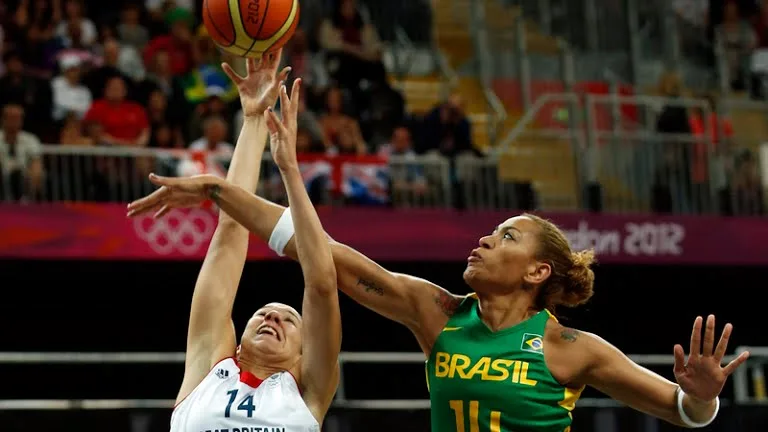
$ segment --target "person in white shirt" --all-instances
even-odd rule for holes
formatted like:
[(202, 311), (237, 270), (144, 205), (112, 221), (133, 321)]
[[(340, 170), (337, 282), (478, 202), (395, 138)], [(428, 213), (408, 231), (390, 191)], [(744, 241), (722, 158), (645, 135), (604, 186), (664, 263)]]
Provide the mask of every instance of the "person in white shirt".
[(207, 150), (217, 156), (231, 156), (234, 148), (226, 139), (228, 128), (226, 120), (219, 116), (213, 116), (206, 118), (203, 122), (203, 136), (189, 144), (189, 149), (193, 151), (202, 151)]
[[(249, 194), (256, 190), (266, 138), (265, 128), (269, 128), (272, 156), (280, 170), (287, 188), (291, 210), (283, 214), (284, 223), (295, 223), (295, 238), (305, 282), (302, 317), (293, 307), (272, 302), (259, 309), (249, 320), (238, 347), (231, 317), (232, 308), (248, 248), (248, 231), (234, 221), (233, 210), (227, 203), (233, 199), (217, 187), (200, 190), (177, 190), (174, 185), (175, 179), (150, 176), (150, 180), (161, 187), (148, 197), (130, 204), (127, 211), (129, 217), (155, 212), (156, 218), (184, 204), (185, 196), (205, 193), (220, 206), (219, 225), (214, 235), (193, 295), (186, 354), (185, 375), (171, 420), (171, 432), (193, 432), (220, 430), (302, 432), (319, 432), (339, 381), (338, 357), (342, 340), (335, 269), (327, 239), (305, 189), (296, 157), (296, 123), (299, 80), (294, 83), (290, 100), (283, 84), (279, 85), (283, 118), (280, 122), (270, 108), (278, 82), (273, 78), (279, 59), (279, 53), (258, 68), (254, 60), (248, 60), (248, 77), (240, 78), (227, 66), (224, 70), (237, 85), (246, 117), (226, 180), (242, 187), (234, 192)], [(154, 206), (158, 197), (180, 197), (173, 205)], [(281, 251), (291, 238), (270, 239), (275, 250)]]
[(7, 104), (2, 108), (2, 127), (0, 131), (0, 200), (9, 198), (13, 200), (35, 198), (41, 192), (44, 175), (42, 159), (42, 148), (39, 139), (34, 135), (22, 129), (24, 118), (24, 109), (21, 105)]
[(92, 96), (89, 89), (81, 83), (81, 60), (75, 56), (65, 56), (60, 59), (60, 66), (62, 74), (54, 78), (51, 82), (51, 86), (53, 99), (52, 116), (55, 121), (61, 121), (71, 112), (76, 114), (78, 118), (82, 119), (89, 109), (92, 103)]

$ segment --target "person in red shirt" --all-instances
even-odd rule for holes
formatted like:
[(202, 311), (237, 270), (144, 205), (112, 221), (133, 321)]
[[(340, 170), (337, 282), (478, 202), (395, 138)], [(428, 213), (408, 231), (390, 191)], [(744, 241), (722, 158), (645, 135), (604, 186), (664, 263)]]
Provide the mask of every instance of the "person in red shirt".
[(155, 56), (156, 52), (163, 50), (169, 52), (171, 71), (173, 75), (178, 76), (184, 75), (190, 71), (193, 66), (192, 35), (191, 30), (193, 18), (189, 12), (181, 8), (177, 8), (170, 11), (166, 14), (166, 22), (170, 29), (170, 34), (158, 36), (152, 39), (145, 49), (143, 55), (145, 64), (151, 64)]
[(107, 81), (103, 99), (95, 101), (87, 113), (84, 122), (94, 122), (102, 125), (103, 133), (100, 141), (110, 145), (123, 146), (137, 146), (142, 147), (147, 145), (150, 135), (149, 121), (145, 109), (136, 103), (125, 100), (126, 94), (126, 85), (121, 77), (113, 77)]

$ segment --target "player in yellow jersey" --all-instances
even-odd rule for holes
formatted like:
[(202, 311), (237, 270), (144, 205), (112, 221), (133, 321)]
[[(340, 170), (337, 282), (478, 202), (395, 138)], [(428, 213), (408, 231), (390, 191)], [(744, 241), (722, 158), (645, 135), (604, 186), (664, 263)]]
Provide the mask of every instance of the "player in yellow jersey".
[[(560, 306), (575, 306), (586, 302), (593, 294), (592, 252), (573, 252), (562, 232), (550, 222), (532, 215), (522, 215), (502, 222), (481, 239), (469, 256), (464, 278), (475, 294), (459, 297), (421, 278), (389, 272), (353, 249), (330, 239), (340, 289), (363, 305), (410, 328), (428, 359), (427, 369), (432, 405), (432, 430), (438, 432), (561, 432), (570, 430), (571, 411), (584, 385), (593, 387), (635, 409), (681, 426), (704, 427), (715, 418), (719, 409), (719, 395), (727, 379), (749, 356), (745, 352), (726, 366), (721, 365), (733, 327), (727, 323), (717, 344), (714, 316), (695, 318), (687, 361), (682, 346), (674, 346), (676, 384), (640, 366), (598, 336), (560, 325), (548, 312)], [(130, 205), (136, 213), (149, 212), (165, 206), (185, 206), (208, 199), (211, 189), (219, 190), (218, 201), (221, 209), (264, 240), (277, 252), (297, 259), (289, 211), (219, 179), (208, 176), (155, 180), (162, 189)]]

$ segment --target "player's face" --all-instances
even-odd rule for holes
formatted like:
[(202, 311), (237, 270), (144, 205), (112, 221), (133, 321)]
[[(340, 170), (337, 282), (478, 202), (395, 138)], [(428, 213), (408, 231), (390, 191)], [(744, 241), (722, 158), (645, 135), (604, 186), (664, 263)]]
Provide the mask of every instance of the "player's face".
[(473, 250), (468, 259), (468, 264), (464, 274), (464, 279), (475, 291), (503, 293), (520, 287), (523, 282), (536, 283), (541, 271), (548, 271), (534, 259), (538, 244), (537, 236), (539, 229), (538, 225), (532, 220), (523, 216), (518, 216), (507, 220), (494, 229), (492, 233), (483, 237), (479, 241), (479, 247)]
[(278, 303), (270, 303), (256, 311), (249, 321), (243, 334), (242, 343), (248, 346), (249, 350), (254, 350), (266, 356), (285, 360), (298, 356), (301, 352), (301, 317), (293, 307)]

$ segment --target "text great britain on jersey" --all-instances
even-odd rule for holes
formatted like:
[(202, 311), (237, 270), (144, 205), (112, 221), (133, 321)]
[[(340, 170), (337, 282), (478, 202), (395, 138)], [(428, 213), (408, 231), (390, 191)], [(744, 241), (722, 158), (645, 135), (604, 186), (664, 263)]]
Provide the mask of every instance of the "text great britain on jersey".
[(286, 432), (286, 429), (283, 427), (247, 427), (237, 428), (207, 429), (200, 432)]

